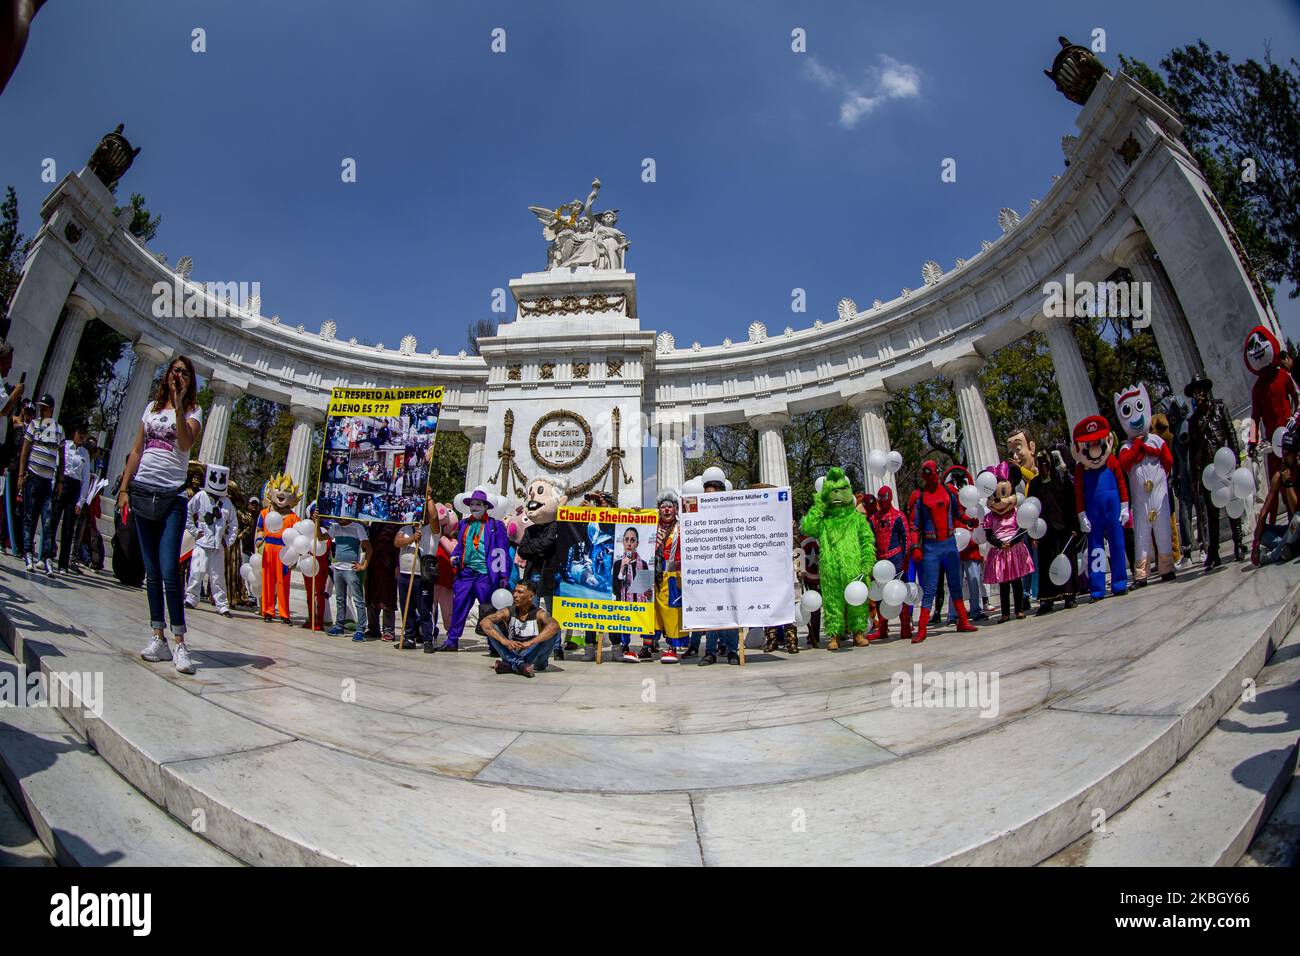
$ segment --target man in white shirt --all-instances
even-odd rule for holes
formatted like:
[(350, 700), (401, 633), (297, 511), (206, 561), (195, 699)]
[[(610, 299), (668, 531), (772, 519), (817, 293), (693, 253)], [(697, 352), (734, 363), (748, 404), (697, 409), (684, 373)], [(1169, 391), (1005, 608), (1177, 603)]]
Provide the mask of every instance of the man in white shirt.
[(23, 539), (25, 570), (35, 570), (34, 538), (37, 519), (42, 523), (42, 557), (46, 576), (54, 576), (53, 502), (61, 490), (65, 434), (53, 416), (55, 400), (47, 393), (39, 399), (37, 416), (27, 427), (20, 456), (17, 499), (21, 502), (24, 518)]
[(207, 464), (204, 487), (191, 497), (187, 506), (187, 528), (196, 542), (191, 557), (190, 573), (185, 601), (187, 607), (196, 608), (203, 580), (206, 575), (209, 591), (220, 614), (227, 618), (231, 617), (225, 589), (225, 549), (234, 544), (238, 531), (237, 517), (228, 497), (228, 467)]
[[(78, 421), (71, 424), (71, 438), (65, 441), (63, 447), (63, 474), (61, 491), (54, 500), (52, 537), (59, 536), (58, 569), (63, 573), (71, 572), (80, 575), (77, 552), (81, 542), (76, 532), (80, 526), (79, 517), (89, 500), (90, 482), (90, 468), (89, 455), (85, 447), (86, 429), (84, 422)], [(57, 534), (62, 523), (62, 535)]]

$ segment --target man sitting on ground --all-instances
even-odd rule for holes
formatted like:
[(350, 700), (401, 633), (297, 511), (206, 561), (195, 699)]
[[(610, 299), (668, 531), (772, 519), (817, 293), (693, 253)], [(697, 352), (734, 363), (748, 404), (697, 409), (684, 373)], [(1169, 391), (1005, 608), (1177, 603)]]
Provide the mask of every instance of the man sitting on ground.
[(487, 616), (480, 625), (491, 646), (502, 658), (495, 664), (496, 674), (515, 673), (528, 678), (548, 667), (550, 653), (559, 635), (559, 627), (544, 608), (535, 607), (534, 585), (524, 578), (514, 587), (512, 604)]

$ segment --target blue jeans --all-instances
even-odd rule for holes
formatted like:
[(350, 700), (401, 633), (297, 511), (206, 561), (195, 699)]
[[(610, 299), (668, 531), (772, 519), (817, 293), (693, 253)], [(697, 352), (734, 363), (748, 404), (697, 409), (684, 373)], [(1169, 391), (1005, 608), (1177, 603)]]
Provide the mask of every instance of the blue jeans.
[(53, 486), (53, 482), (49, 479), (29, 473), (23, 488), (24, 525), (23, 554), (33, 554), (36, 520), (40, 519), (42, 526), (42, 535), (41, 558), (54, 559)]
[(705, 654), (717, 654), (720, 645), (725, 653), (737, 653), (739, 644), (739, 629), (724, 629), (720, 630), (705, 631)]
[(950, 537), (942, 541), (925, 541), (922, 546), (923, 554), (921, 565), (921, 572), (923, 595), (920, 607), (925, 608), (933, 606), (941, 573), (946, 579), (949, 600), (961, 599), (962, 589), (960, 560), (954, 539)]
[(146, 578), (146, 586), (152, 628), (160, 630), (166, 627), (164, 616), (164, 595), (171, 622), (172, 633), (179, 637), (186, 633), (182, 582), (179, 563), (186, 513), (186, 500), (177, 494), (166, 513), (159, 520), (148, 520), (133, 512), (132, 519), (136, 529)]
[(549, 664), (550, 655), (559, 638), (555, 637), (541, 641), (521, 653), (510, 650), (496, 638), (489, 636), (488, 641), (491, 647), (499, 654), (501, 659), (513, 670), (519, 671), (524, 665), (532, 665), (535, 671), (544, 671)]
[(1260, 534), (1260, 563), (1264, 564), (1285, 562), (1294, 557), (1297, 551), (1297, 541), (1300, 537), (1300, 530), (1293, 531), (1288, 524), (1270, 525), (1265, 524)]
[(356, 611), (356, 631), (365, 631), (367, 623), (367, 612), (359, 573), (354, 570), (344, 570), (333, 568), (336, 604), (335, 624), (341, 628), (346, 618), (347, 599), (350, 595)]

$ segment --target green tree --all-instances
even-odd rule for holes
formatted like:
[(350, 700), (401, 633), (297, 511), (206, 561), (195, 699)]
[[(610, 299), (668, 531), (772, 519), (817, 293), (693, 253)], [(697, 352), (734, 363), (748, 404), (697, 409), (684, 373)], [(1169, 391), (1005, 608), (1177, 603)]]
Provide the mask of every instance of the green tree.
[(430, 494), (435, 502), (451, 503), (455, 495), (461, 493), (464, 489), (470, 442), (462, 432), (439, 431), (436, 436), (430, 468)]
[(0, 335), (7, 335), (9, 325), (8, 308), (20, 279), (22, 266), (31, 242), (20, 231), (17, 199), (13, 186), (7, 186), (5, 193), (5, 200), (0, 206)]

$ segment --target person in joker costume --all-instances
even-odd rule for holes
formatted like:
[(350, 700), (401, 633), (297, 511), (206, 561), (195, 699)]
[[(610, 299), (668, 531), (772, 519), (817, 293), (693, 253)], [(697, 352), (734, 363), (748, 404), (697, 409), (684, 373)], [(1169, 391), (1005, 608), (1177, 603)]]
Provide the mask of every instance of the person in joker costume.
[(476, 488), (461, 499), (462, 513), (468, 512), (459, 523), (456, 546), (451, 556), (451, 562), (454, 573), (452, 610), (445, 643), (437, 647), (436, 651), (458, 652), (459, 641), (470, 611), (474, 605), (490, 605), (493, 591), (507, 586), (510, 571), (509, 542), (505, 526), (501, 521), (489, 515), (493, 503), (483, 488)]
[(954, 536), (962, 510), (957, 494), (941, 483), (938, 463), (927, 459), (921, 468), (922, 488), (914, 492), (909, 502), (909, 520), (912, 536), (912, 561), (920, 569), (922, 593), (919, 627), (911, 642), (919, 643), (925, 640), (940, 575), (945, 575), (949, 595), (957, 610), (957, 631), (966, 633), (979, 630), (970, 622), (965, 601), (961, 599), (962, 579), (959, 556)]
[(1134, 587), (1146, 586), (1150, 560), (1155, 556), (1157, 572), (1165, 582), (1175, 578), (1174, 568), (1171, 512), (1168, 479), (1173, 467), (1172, 449), (1160, 436), (1151, 431), (1152, 415), (1151, 403), (1145, 385), (1140, 383), (1114, 395), (1117, 416), (1128, 437), (1117, 456), (1129, 487), (1132, 510), (1134, 539)]
[(1123, 471), (1112, 452), (1114, 442), (1109, 425), (1104, 417), (1095, 414), (1076, 423), (1072, 433), (1073, 443), (1072, 453), (1077, 461), (1074, 478), (1076, 507), (1081, 531), (1090, 537), (1087, 559), (1091, 594), (1095, 601), (1106, 597), (1106, 574), (1103, 557), (1108, 544), (1111, 575), (1111, 592), (1116, 595), (1125, 593), (1128, 588), (1126, 555), (1123, 529), (1129, 520), (1129, 493)]
[[(877, 510), (872, 522), (877, 560), (889, 560), (895, 567), (896, 577), (900, 580), (905, 580), (908, 560), (909, 530), (905, 515), (894, 506), (893, 488), (883, 484), (877, 493)], [(911, 607), (904, 603), (900, 615), (901, 629), (899, 638), (909, 641), (912, 635), (911, 620)], [(869, 641), (888, 640), (888, 620), (877, 613), (877, 627), (868, 637)]]
[(210, 593), (220, 614), (225, 617), (231, 617), (226, 594), (225, 552), (234, 543), (238, 530), (237, 516), (227, 496), (228, 468), (209, 464), (206, 468), (204, 487), (190, 498), (187, 508), (187, 528), (196, 543), (192, 554), (186, 600), (186, 606), (193, 608), (197, 606), (203, 580), (206, 576)]
[(288, 475), (279, 474), (272, 477), (266, 484), (262, 498), (268, 505), (260, 512), (255, 531), (256, 547), (260, 553), (263, 567), (261, 606), (264, 621), (270, 622), (278, 613), (282, 624), (291, 625), (289, 595), (292, 567), (283, 565), (279, 558), (284, 545), (282, 536), (284, 529), (297, 523), (298, 517), (293, 509), (301, 498), (301, 491)]
[(867, 607), (849, 605), (845, 598), (845, 589), (851, 582), (864, 580), (870, 576), (876, 560), (875, 537), (868, 519), (858, 510), (850, 482), (841, 468), (831, 467), (801, 524), (801, 531), (817, 538), (820, 544), (820, 570), (823, 600), (823, 621), (828, 639), (827, 650), (838, 650), (841, 636), (851, 636), (855, 647), (868, 646), (867, 629), (869, 614)]
[[(1262, 422), (1262, 430), (1257, 440), (1250, 443), (1248, 450), (1253, 460), (1259, 442), (1271, 443), (1275, 430), (1285, 425), (1300, 405), (1300, 400), (1293, 377), (1281, 364), (1282, 349), (1275, 335), (1264, 326), (1256, 326), (1249, 334), (1243, 346), (1243, 356), (1246, 366), (1257, 377), (1251, 392), (1251, 420), (1258, 426)], [(1267, 460), (1269, 479), (1282, 464), (1279, 449), (1272, 449)]]

